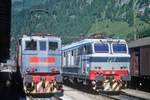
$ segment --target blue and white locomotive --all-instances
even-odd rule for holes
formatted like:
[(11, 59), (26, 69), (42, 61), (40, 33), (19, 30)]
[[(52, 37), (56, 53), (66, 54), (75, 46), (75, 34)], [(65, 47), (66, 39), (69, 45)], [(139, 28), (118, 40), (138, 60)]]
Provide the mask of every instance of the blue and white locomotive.
[(63, 78), (65, 81), (68, 80), (73, 83), (81, 83), (87, 85), (96, 91), (120, 91), (120, 89), (124, 86), (125, 86), (127, 81), (130, 81), (130, 73), (129, 69), (130, 63), (130, 57), (129, 53), (128, 46), (125, 40), (121, 39), (85, 39), (62, 47), (62, 64)]
[(25, 35), (21, 38), (20, 39), (18, 43), (18, 63), (19, 69), (21, 73), (23, 80), (24, 88), (26, 93), (36, 94), (41, 93), (51, 93), (62, 92), (62, 88), (61, 69), (61, 39), (58, 37), (53, 36), (43, 33), (34, 33), (30, 35)]

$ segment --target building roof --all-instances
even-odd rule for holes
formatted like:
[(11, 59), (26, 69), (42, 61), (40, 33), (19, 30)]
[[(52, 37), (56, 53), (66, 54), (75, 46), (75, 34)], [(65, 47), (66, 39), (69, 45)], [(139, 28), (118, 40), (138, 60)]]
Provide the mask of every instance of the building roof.
[(131, 42), (128, 44), (129, 48), (139, 47), (146, 46), (150, 45), (150, 37), (146, 37), (146, 38), (139, 39)]

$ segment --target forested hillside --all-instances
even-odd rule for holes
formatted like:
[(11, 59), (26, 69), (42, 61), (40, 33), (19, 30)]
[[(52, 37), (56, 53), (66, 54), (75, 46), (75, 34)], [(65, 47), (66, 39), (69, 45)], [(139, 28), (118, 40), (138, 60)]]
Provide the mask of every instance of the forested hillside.
[[(138, 38), (139, 37), (150, 36), (150, 0), (22, 0), (16, 0), (13, 2), (12, 9), (12, 29), (11, 33), (14, 38), (17, 36), (21, 35), (22, 33), (37, 32), (48, 32), (48, 33), (57, 35), (62, 37), (63, 41), (63, 43), (67, 43), (75, 40), (81, 38), (79, 37), (87, 36), (96, 32), (109, 34), (114, 38), (124, 38), (130, 40), (132, 40), (134, 36), (132, 35), (136, 34)], [(48, 12), (48, 14), (46, 13), (32, 13), (30, 12), (36, 9), (42, 9)]]

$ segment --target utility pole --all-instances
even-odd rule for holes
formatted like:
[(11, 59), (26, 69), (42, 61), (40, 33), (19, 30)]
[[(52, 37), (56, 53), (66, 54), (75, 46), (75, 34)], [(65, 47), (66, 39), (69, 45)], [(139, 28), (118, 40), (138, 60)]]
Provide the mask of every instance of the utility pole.
[(135, 34), (134, 35), (134, 40), (138, 39), (137, 38), (138, 28), (137, 27), (139, 26), (136, 26), (136, 5), (138, 1), (139, 0), (134, 0), (132, 1), (133, 3), (132, 9), (133, 11), (133, 25)]

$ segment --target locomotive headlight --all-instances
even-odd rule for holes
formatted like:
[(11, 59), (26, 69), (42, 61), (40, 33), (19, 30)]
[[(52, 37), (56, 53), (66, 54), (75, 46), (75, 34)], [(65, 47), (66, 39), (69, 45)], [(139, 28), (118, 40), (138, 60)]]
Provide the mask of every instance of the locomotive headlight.
[(98, 68), (101, 69), (100, 65)]
[(98, 70), (99, 68), (99, 70), (103, 67), (99, 66), (94, 68)]
[(126, 67), (125, 65), (124, 69), (128, 68)]
[(127, 69), (127, 67), (125, 66), (121, 66), (120, 69)]
[(95, 69), (98, 69), (98, 67), (95, 67)]
[(91, 82), (93, 86), (94, 85), (97, 83), (94, 81)]

